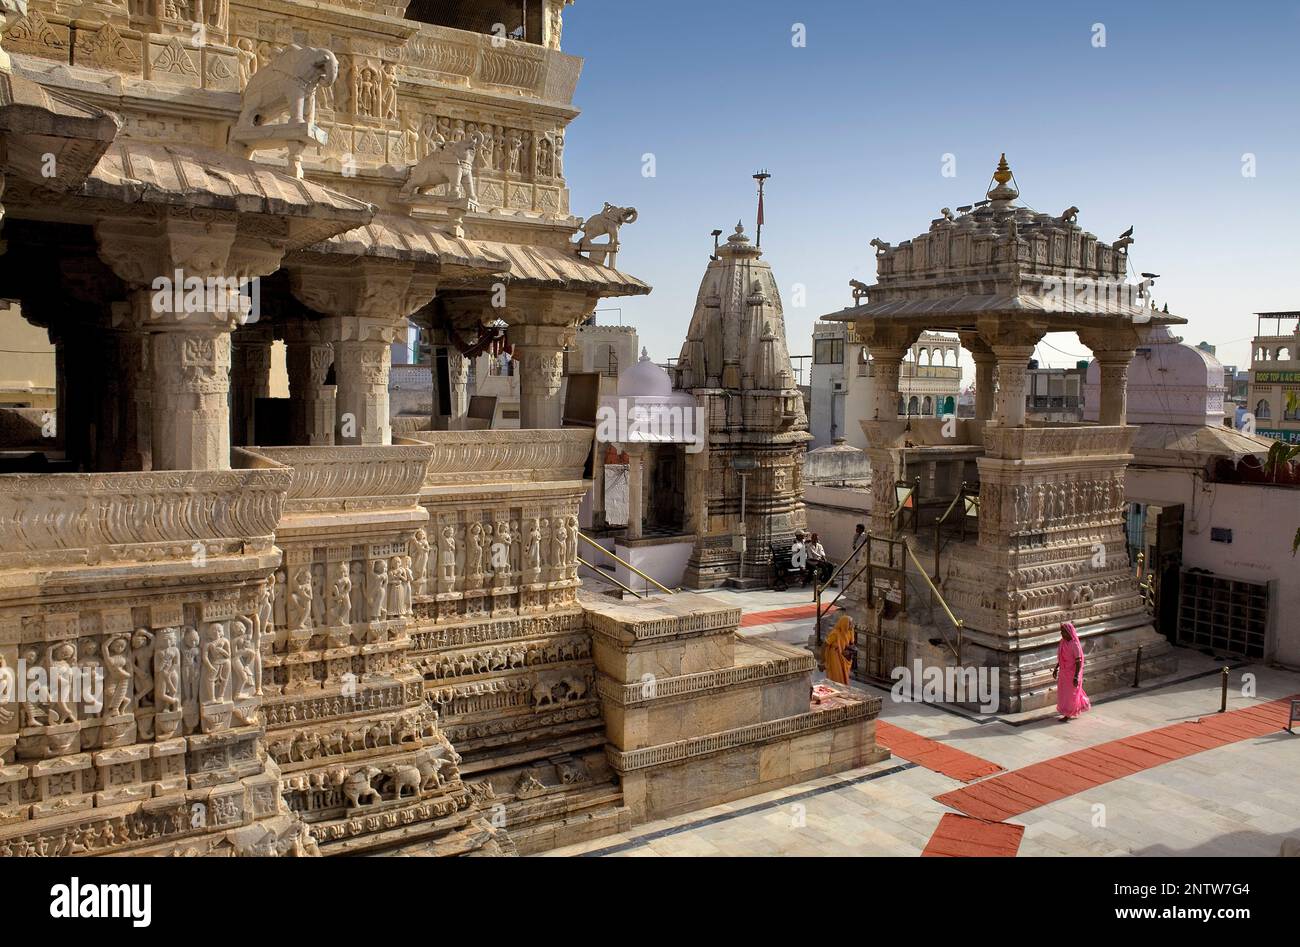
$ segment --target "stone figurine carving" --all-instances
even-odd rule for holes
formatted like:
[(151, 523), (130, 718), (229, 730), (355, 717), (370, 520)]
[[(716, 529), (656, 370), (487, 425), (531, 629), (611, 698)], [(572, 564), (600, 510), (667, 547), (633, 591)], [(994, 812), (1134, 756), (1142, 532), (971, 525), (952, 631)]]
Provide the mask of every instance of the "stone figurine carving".
[(530, 525), (527, 555), (527, 564), (535, 577), (541, 571), (541, 530), (539, 520), (534, 518)]
[(215, 622), (208, 625), (205, 631), (205, 643), (203, 647), (203, 660), (201, 680), (201, 699), (203, 703), (216, 703), (224, 701), (231, 668), (231, 655), (230, 642), (226, 639), (221, 625)]
[(350, 607), (350, 623), (360, 623), (366, 621), (366, 601), (364, 593), (366, 577), (364, 564), (358, 560), (350, 564), (349, 571), (351, 588), (355, 594), (351, 594)]
[(352, 612), (351, 594), (352, 590), (352, 582), (349, 572), (349, 562), (341, 561), (331, 564), (332, 582), (330, 589), (329, 622), (331, 626), (343, 626), (349, 624)]
[(387, 611), (389, 616), (395, 618), (405, 614), (404, 592), (405, 588), (403, 560), (401, 556), (393, 556), (389, 562), (388, 571), (388, 584)]
[(638, 212), (635, 207), (622, 207), (606, 202), (600, 212), (585, 219), (579, 228), (583, 234), (577, 245), (579, 252), (591, 250), (593, 240), (601, 236), (607, 236), (606, 258), (611, 266), (619, 245), (619, 231), (622, 225), (634, 223), (638, 217)]
[(288, 628), (297, 631), (305, 631), (310, 630), (313, 600), (311, 571), (305, 566), (301, 566), (294, 572), (294, 586), (288, 599)]
[(338, 76), (339, 67), (337, 59), (329, 49), (305, 47), (294, 44), (287, 47), (278, 56), (256, 71), (249, 79), (243, 93), (237, 128), (245, 129), (263, 126), (271, 119), (287, 114), (289, 123), (311, 125), (315, 123), (316, 94), (320, 86), (332, 86)]
[(473, 203), (478, 202), (474, 173), (476, 152), (485, 139), (481, 133), (476, 133), (461, 140), (448, 143), (439, 134), (432, 151), (409, 168), (405, 181), (399, 191), (398, 199), (408, 201), (430, 189), (444, 185), (448, 186), (448, 196), (457, 200), (466, 199)]
[(188, 716), (197, 707), (200, 696), (201, 662), (199, 634), (193, 627), (187, 627), (183, 636), (180, 669), (180, 692), (182, 704)]
[(311, 566), (312, 594), (312, 604), (311, 609), (312, 627), (323, 628), (326, 624), (326, 605), (325, 568), (324, 564), (316, 563)]
[(377, 559), (373, 562), (367, 590), (368, 621), (381, 621), (387, 617), (388, 609), (388, 587), (390, 579), (388, 574), (386, 561), (382, 559)]
[(248, 625), (244, 620), (236, 620), (231, 625), (231, 633), (233, 657), (234, 683), (233, 693), (236, 700), (245, 700), (254, 697), (257, 691), (257, 652), (252, 646)]
[(180, 673), (181, 667), (181, 654), (177, 642), (178, 628), (169, 627), (162, 630), (157, 640), (153, 656), (155, 701), (158, 710), (165, 713), (172, 713), (182, 710)]
[(152, 663), (153, 635), (146, 629), (142, 627), (137, 629), (132, 639), (132, 650), (134, 662), (133, 678), (135, 703), (138, 708), (145, 709), (154, 707), (154, 676)]
[(415, 531), (413, 542), (415, 550), (412, 567), (414, 574), (414, 595), (427, 595), (428, 567), (431, 546), (426, 531), (422, 528)]
[(50, 724), (70, 723), (77, 720), (74, 697), (77, 693), (75, 681), (75, 671), (76, 648), (70, 641), (62, 641), (50, 648), (49, 677), (50, 688), (49, 713)]
[[(289, 172), (295, 177), (302, 178), (301, 152), (309, 145), (324, 145), (328, 139), (326, 132), (315, 124), (318, 90), (332, 86), (338, 77), (340, 65), (331, 50), (294, 44), (285, 48), (273, 59), (262, 65), (249, 75), (242, 94), (240, 115), (230, 133), (231, 149), (248, 159), (254, 151), (265, 149), (287, 149)], [(269, 122), (282, 116), (287, 116), (287, 122)]]
[(453, 526), (448, 525), (443, 528), (439, 548), (439, 563), (441, 591), (451, 591), (455, 583), (456, 571), (456, 547), (455, 530)]
[[(110, 639), (105, 648), (105, 687), (104, 710), (105, 715), (111, 717), (120, 717), (129, 713), (132, 698), (131, 687), (131, 660), (128, 648), (128, 639), (126, 635), (117, 635)], [(27, 710), (28, 704), (24, 703), (22, 707)]]
[(348, 774), (343, 784), (343, 792), (349, 803), (350, 807), (354, 808), (379, 802), (383, 799), (380, 794), (372, 785), (372, 781), (381, 774), (380, 770), (373, 766), (367, 766)]

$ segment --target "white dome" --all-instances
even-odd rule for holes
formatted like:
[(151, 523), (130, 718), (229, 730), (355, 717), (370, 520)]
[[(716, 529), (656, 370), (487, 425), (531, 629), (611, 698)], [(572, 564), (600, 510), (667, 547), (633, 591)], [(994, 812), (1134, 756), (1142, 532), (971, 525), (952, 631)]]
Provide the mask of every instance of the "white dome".
[[(1171, 424), (1222, 425), (1225, 388), (1223, 366), (1214, 356), (1173, 336), (1166, 325), (1151, 328), (1146, 342), (1131, 361), (1128, 373), (1127, 422), (1131, 424), (1158, 423)], [(1084, 392), (1086, 420), (1097, 421), (1100, 402), (1100, 364), (1094, 359), (1088, 367)]]
[(670, 397), (673, 393), (671, 378), (664, 369), (650, 360), (644, 347), (640, 360), (619, 374), (617, 386), (618, 396), (625, 398), (637, 398)]

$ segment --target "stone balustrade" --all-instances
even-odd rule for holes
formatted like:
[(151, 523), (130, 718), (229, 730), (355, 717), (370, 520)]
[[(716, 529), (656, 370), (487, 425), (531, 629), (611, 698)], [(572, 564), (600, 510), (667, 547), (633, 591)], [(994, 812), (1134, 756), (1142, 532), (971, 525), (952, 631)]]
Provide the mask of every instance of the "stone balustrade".
[(1041, 427), (1021, 426), (1009, 427), (989, 425), (984, 428), (985, 456), (1006, 459), (1125, 455), (1129, 453), (1136, 427), (1123, 425), (1113, 426), (1081, 425), (1057, 425)]
[(0, 569), (25, 569), (37, 564), (91, 562), (102, 559), (132, 561), (194, 557), (201, 546), (206, 554), (224, 546), (268, 550), (292, 476), (283, 469), (41, 474), (0, 474), (0, 521), (6, 525), (4, 546), (0, 547)]
[(402, 438), (403, 442), (416, 442), (436, 445), (437, 449), (430, 464), (425, 483), (427, 488), (462, 487), (508, 483), (536, 483), (581, 480), (594, 433), (584, 429), (531, 430), (429, 431), (413, 432)]

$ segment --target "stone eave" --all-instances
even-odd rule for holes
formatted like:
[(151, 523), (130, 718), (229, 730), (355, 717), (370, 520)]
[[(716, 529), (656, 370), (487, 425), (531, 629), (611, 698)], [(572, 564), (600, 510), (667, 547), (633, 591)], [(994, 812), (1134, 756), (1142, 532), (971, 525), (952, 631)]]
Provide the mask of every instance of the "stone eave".
[(136, 139), (118, 139), (107, 151), (78, 192), (82, 196), (121, 204), (208, 210), (277, 218), (287, 222), (288, 232), (279, 236), (287, 250), (296, 250), (369, 222), (375, 214), (374, 206), (309, 181), (293, 178), (268, 166), (213, 149), (159, 144)]
[[(653, 288), (637, 278), (579, 255), (572, 244), (565, 249), (533, 244), (517, 244), (486, 240), (470, 241), (485, 255), (502, 258), (509, 263), (509, 272), (502, 278), (507, 284), (540, 289), (583, 291), (602, 297), (647, 295)], [(461, 285), (468, 288), (474, 281), (464, 280)]]
[[(44, 87), (19, 71), (0, 73), (0, 133), (6, 145), (5, 170), (33, 181), (64, 190), (79, 187), (119, 132), (122, 123), (116, 115)], [(59, 172), (54, 180), (41, 173), (47, 154), (55, 155)]]
[(406, 216), (382, 212), (362, 226), (337, 234), (303, 249), (299, 253), (335, 259), (379, 258), (435, 267), (440, 275), (453, 279), (464, 280), (509, 273), (509, 262), (484, 252), (472, 241), (453, 237)]
[(1121, 304), (1105, 308), (1077, 306), (1070, 300), (1064, 300), (1065, 306), (1057, 306), (1039, 295), (1027, 293), (949, 295), (926, 299), (901, 299), (848, 307), (819, 317), (827, 321), (861, 323), (876, 322), (954, 331), (975, 329), (980, 318), (1003, 315), (1048, 322), (1052, 331), (1070, 331), (1080, 328), (1104, 327), (1108, 324), (1171, 325), (1186, 324), (1187, 320), (1177, 315)]

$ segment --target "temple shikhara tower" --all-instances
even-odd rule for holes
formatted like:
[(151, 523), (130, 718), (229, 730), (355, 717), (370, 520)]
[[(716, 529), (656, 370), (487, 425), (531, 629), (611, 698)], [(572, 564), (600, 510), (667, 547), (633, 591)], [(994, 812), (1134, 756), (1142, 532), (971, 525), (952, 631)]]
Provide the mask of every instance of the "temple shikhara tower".
[[(1186, 321), (1153, 308), (1148, 284), (1127, 283), (1129, 232), (1110, 244), (1081, 229), (1075, 206), (1054, 217), (1017, 204), (1018, 191), (1004, 155), (986, 199), (953, 213), (945, 208), (925, 233), (896, 245), (876, 239), (877, 279), (852, 306), (824, 318), (853, 322), (871, 351), (872, 405), (863, 423), (873, 475), (872, 541), (859, 549), (854, 609), (860, 634), (860, 674), (886, 680), (894, 667), (922, 664), (997, 669), (1001, 711), (1018, 712), (1054, 701), (1052, 674), (1061, 621), (1074, 622), (1087, 650), (1089, 691), (1101, 691), (1132, 681), (1138, 668), (1144, 678), (1173, 669), (1167, 640), (1153, 631), (1125, 551), (1124, 480), (1135, 428), (1126, 423), (1126, 376), (1130, 361), (1152, 327)], [(899, 377), (903, 355), (927, 329), (956, 332), (977, 365), (975, 419), (899, 417)], [(1098, 423), (1040, 423), (1026, 420), (1026, 372), (1036, 345), (1047, 333), (1074, 331), (1101, 363)]]
[(676, 388), (692, 393), (705, 411), (708, 427), (708, 447), (692, 458), (690, 499), (698, 504), (696, 545), (684, 575), (688, 585), (710, 589), (727, 583), (766, 586), (771, 581), (772, 543), (787, 542), (805, 525), (802, 482), (803, 459), (810, 436), (802, 397), (791, 366), (778, 285), (770, 265), (739, 225), (707, 267), (677, 366)]
[[(493, 4), (350, 0), (346, 3), (4, 0), (0, 66), (0, 178), (6, 251), (0, 258), (0, 296), (47, 333), (57, 352), (57, 411), (5, 412), (0, 475), (0, 767), (0, 854), (505, 854), (534, 851), (882, 758), (873, 736), (880, 701), (846, 689), (811, 703), (812, 657), (782, 645), (747, 644), (736, 635), (740, 611), (689, 596), (643, 607), (580, 598), (578, 506), (590, 487), (591, 428), (561, 428), (563, 355), (601, 298), (648, 293), (651, 287), (619, 269), (620, 232), (638, 213), (610, 202), (584, 218), (571, 214), (563, 157), (581, 60), (559, 48), (565, 0)], [(697, 572), (711, 580), (735, 573), (740, 502), (734, 470), (755, 470), (744, 524), (757, 574), (769, 539), (798, 524), (803, 413), (790, 373), (774, 279), (740, 233), (705, 280), (684, 384), (708, 400), (719, 483)], [(520, 430), (466, 430), (467, 361), (505, 343), (519, 368)], [(442, 412), (395, 429), (389, 406), (390, 348), (420, 323), (439, 353), (431, 369)], [(289, 396), (271, 397), (272, 353), (283, 344)], [(522, 8), (528, 14), (508, 38), (492, 27)]]

